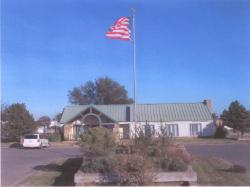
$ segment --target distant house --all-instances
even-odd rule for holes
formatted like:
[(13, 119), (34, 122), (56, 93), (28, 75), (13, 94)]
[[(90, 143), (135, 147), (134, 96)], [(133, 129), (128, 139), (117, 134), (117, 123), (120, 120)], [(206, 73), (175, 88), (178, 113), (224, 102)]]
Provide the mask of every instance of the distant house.
[(213, 121), (215, 121), (215, 125), (218, 127), (219, 126), (223, 126), (223, 120), (220, 118), (218, 118)]
[(35, 132), (40, 134), (44, 133), (48, 134), (52, 134), (55, 133), (55, 132), (60, 130), (61, 127), (62, 129), (62, 124), (61, 124), (58, 122), (54, 120), (50, 121), (50, 124), (46, 125), (37, 125)]
[(179, 137), (206, 136), (212, 136), (214, 133), (214, 125), (211, 112), (211, 100), (205, 100), (204, 102), (196, 103), (180, 103), (158, 104), (137, 104), (136, 107), (137, 112), (136, 119), (136, 124), (134, 124), (133, 113), (134, 108), (132, 104), (101, 105), (84, 105), (68, 106), (64, 108), (60, 123), (64, 124), (64, 140), (73, 140), (78, 138), (85, 128), (100, 126), (106, 127), (118, 135), (120, 139), (129, 139), (135, 134), (135, 130), (139, 128), (143, 130), (147, 134), (154, 136), (159, 132), (161, 127), (166, 128), (170, 136)]
[(48, 126), (41, 125), (37, 125), (35, 132), (40, 134), (47, 133), (48, 127)]

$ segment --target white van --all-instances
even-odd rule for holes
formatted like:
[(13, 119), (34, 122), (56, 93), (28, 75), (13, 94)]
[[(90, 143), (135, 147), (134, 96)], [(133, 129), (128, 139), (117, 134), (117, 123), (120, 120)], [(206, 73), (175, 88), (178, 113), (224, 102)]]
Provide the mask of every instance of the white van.
[(49, 145), (49, 143), (48, 138), (47, 138), (42, 134), (28, 134), (24, 136), (23, 143), (23, 147), (28, 148), (37, 148), (48, 147)]

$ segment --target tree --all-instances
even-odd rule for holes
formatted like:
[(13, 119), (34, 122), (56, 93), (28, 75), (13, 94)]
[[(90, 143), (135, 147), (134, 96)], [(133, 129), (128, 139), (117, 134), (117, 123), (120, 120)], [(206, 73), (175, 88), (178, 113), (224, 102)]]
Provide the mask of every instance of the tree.
[(54, 118), (53, 120), (58, 121), (56, 122), (60, 122), (62, 115), (62, 113), (57, 113)]
[(244, 125), (246, 126), (246, 131), (249, 132), (250, 132), (250, 111), (246, 112), (248, 113), (247, 117), (244, 121)]
[(218, 117), (216, 113), (212, 113), (212, 116), (213, 120), (216, 120)]
[(238, 101), (235, 101), (231, 103), (228, 109), (229, 110), (224, 110), (222, 115), (221, 116), (222, 120), (223, 118), (223, 124), (228, 126), (232, 128), (236, 131), (241, 132), (241, 135), (243, 135), (246, 130), (247, 126), (247, 122), (249, 119), (249, 113), (244, 106), (239, 103)]
[(40, 117), (36, 122), (36, 125), (39, 126), (48, 126), (49, 125), (51, 121), (50, 117), (46, 116), (44, 116)]
[(84, 84), (86, 85), (81, 85), (78, 87), (73, 88), (73, 90), (68, 92), (70, 93), (68, 94), (70, 103), (75, 104), (95, 104), (97, 102), (96, 99), (96, 86), (94, 82), (92, 81), (88, 81)]
[(2, 108), (1, 115), (2, 116), (1, 120), (1, 139), (7, 141), (19, 141), (21, 136), (27, 133), (30, 133), (34, 131), (36, 127), (35, 124), (33, 116), (29, 112), (26, 108), (25, 104), (23, 103), (17, 103), (9, 106), (4, 106), (6, 107)]
[(72, 88), (74, 89), (70, 91), (68, 95), (70, 103), (75, 104), (81, 104), (79, 105), (86, 104), (126, 104), (133, 103), (132, 99), (128, 97), (126, 89), (117, 82), (108, 77), (100, 77), (102, 78), (98, 78), (95, 82), (91, 81), (87, 81), (84, 85), (80, 85), (79, 87)]

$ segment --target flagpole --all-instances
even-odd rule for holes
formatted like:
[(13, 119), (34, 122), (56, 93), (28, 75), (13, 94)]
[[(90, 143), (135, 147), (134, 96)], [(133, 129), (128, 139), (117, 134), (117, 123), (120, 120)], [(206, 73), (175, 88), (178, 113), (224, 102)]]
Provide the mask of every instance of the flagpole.
[(133, 116), (134, 122), (134, 126), (136, 126), (136, 120), (137, 122), (136, 115), (137, 115), (136, 112), (136, 45), (135, 30), (135, 11), (137, 11), (133, 8), (131, 9), (132, 11), (133, 27), (133, 86), (134, 102), (134, 111)]

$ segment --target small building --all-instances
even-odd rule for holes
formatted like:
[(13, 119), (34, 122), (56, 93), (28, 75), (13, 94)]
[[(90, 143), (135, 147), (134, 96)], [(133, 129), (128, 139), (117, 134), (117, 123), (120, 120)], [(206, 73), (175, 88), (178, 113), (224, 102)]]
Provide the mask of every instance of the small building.
[(48, 129), (48, 126), (46, 125), (38, 125), (36, 128), (35, 132), (40, 134), (47, 133)]
[(64, 140), (74, 140), (79, 138), (80, 134), (84, 132), (85, 128), (101, 126), (109, 129), (118, 135), (120, 139), (128, 139), (132, 137), (139, 128), (146, 133), (151, 135), (156, 136), (162, 127), (166, 128), (169, 135), (175, 137), (185, 137), (208, 136), (213, 136), (215, 128), (211, 112), (211, 100), (206, 100), (199, 103), (180, 103), (158, 104), (136, 104), (136, 123), (134, 123), (133, 115), (134, 109), (133, 104), (96, 105), (82, 105), (68, 106), (64, 108), (60, 123), (64, 124)]
[(213, 121), (215, 121), (215, 125), (218, 126), (216, 127), (223, 126), (223, 120), (220, 118), (218, 118)]

